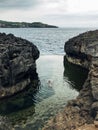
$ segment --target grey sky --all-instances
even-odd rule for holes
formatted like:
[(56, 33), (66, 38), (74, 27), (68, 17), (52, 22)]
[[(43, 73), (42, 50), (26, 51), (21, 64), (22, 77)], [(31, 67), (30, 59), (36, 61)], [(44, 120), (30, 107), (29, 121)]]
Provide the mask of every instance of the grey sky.
[(93, 27), (97, 27), (98, 25), (98, 0), (0, 0), (0, 18), (1, 20), (12, 21), (24, 21), (31, 22), (38, 21), (50, 24), (52, 24), (63, 27), (89, 27), (89, 26)]
[(37, 6), (39, 3), (40, 5), (40, 1), (38, 0), (0, 0), (0, 10), (4, 10), (13, 9), (22, 9), (20, 10), (24, 9)]

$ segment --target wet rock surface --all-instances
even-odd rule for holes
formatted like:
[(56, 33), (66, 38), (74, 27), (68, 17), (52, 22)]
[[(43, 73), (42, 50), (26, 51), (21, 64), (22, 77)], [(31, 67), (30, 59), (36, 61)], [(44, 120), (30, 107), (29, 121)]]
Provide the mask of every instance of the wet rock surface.
[(94, 124), (88, 124), (90, 125), (86, 124), (84, 126), (80, 127), (77, 129), (75, 130), (98, 130), (98, 126), (97, 128)]
[(37, 73), (36, 72), (36, 60), (39, 56), (39, 51), (36, 46), (32, 43), (24, 39), (13, 36), (15, 35), (10, 34), (6, 35), (5, 33), (0, 33), (0, 98), (2, 98), (13, 95), (14, 94), (23, 90), (23, 89), (31, 84), (33, 79), (37, 79), (38, 77)]
[(14, 130), (14, 129), (11, 124), (6, 117), (0, 116), (0, 130)]
[(65, 47), (66, 57), (68, 61), (72, 63), (83, 67), (89, 70), (88, 77), (85, 82), (82, 88), (79, 93), (79, 96), (74, 100), (69, 101), (67, 105), (64, 110), (58, 114), (52, 119), (51, 119), (43, 129), (44, 130), (83, 130), (83, 129), (87, 130), (89, 129), (94, 130), (98, 129), (98, 30), (94, 31), (91, 31), (81, 34), (78, 36), (71, 39), (67, 42), (65, 43)]
[(53, 118), (49, 120), (49, 121), (46, 126), (42, 129), (44, 130), (75, 130), (82, 126), (86, 124), (92, 124), (93, 122), (93, 117), (91, 115), (91, 106), (93, 102), (93, 98), (91, 89), (89, 85), (89, 78), (88, 78), (85, 83), (82, 90), (80, 92), (79, 96), (74, 100), (69, 101), (67, 105), (64, 110), (65, 111), (63, 111), (58, 114)]

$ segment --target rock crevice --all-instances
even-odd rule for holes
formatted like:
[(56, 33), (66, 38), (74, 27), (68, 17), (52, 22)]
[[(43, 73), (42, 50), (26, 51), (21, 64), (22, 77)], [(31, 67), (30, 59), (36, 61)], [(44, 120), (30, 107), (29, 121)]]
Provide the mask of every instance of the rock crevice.
[(94, 30), (96, 31), (90, 31), (79, 35), (71, 39), (65, 43), (65, 46), (66, 58), (68, 62), (78, 65), (89, 70), (88, 77), (85, 82), (82, 88), (79, 93), (79, 96), (74, 100), (69, 101), (67, 105), (64, 110), (58, 114), (52, 119), (48, 122), (48, 124), (42, 129), (45, 130), (79, 130), (78, 126), (79, 127), (80, 127), (86, 124), (91, 124), (95, 123), (95, 127), (96, 125), (98, 128), (98, 30)]

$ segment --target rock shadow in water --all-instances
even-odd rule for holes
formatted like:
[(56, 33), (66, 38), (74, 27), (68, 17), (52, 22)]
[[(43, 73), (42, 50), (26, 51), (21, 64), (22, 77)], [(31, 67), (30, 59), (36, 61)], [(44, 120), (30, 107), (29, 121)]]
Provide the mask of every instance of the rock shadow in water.
[(68, 83), (69, 81), (73, 89), (77, 89), (75, 90), (80, 91), (81, 90), (84, 83), (87, 78), (88, 74), (88, 70), (81, 67), (77, 65), (75, 65), (69, 62), (68, 61), (66, 58), (66, 56), (64, 56), (64, 77), (65, 81), (67, 77), (68, 81)]
[(31, 84), (23, 91), (11, 97), (10, 96), (7, 100), (6, 98), (1, 100), (0, 103), (0, 115), (5, 116), (6, 116), (10, 119), (9, 120), (13, 125), (16, 124), (23, 122), (27, 122), (26, 121), (30, 115), (31, 117), (35, 112), (35, 100), (36, 102), (35, 96), (39, 90), (40, 85), (40, 81), (37, 79), (36, 79), (32, 81), (32, 84)]

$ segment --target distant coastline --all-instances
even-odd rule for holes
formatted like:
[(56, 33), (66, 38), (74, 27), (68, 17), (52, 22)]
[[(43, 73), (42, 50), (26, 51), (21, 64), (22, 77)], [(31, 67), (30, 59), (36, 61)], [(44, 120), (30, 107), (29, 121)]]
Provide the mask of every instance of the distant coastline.
[(34, 22), (30, 23), (26, 22), (13, 22), (0, 20), (0, 28), (59, 28), (57, 26), (45, 24), (40, 22)]

